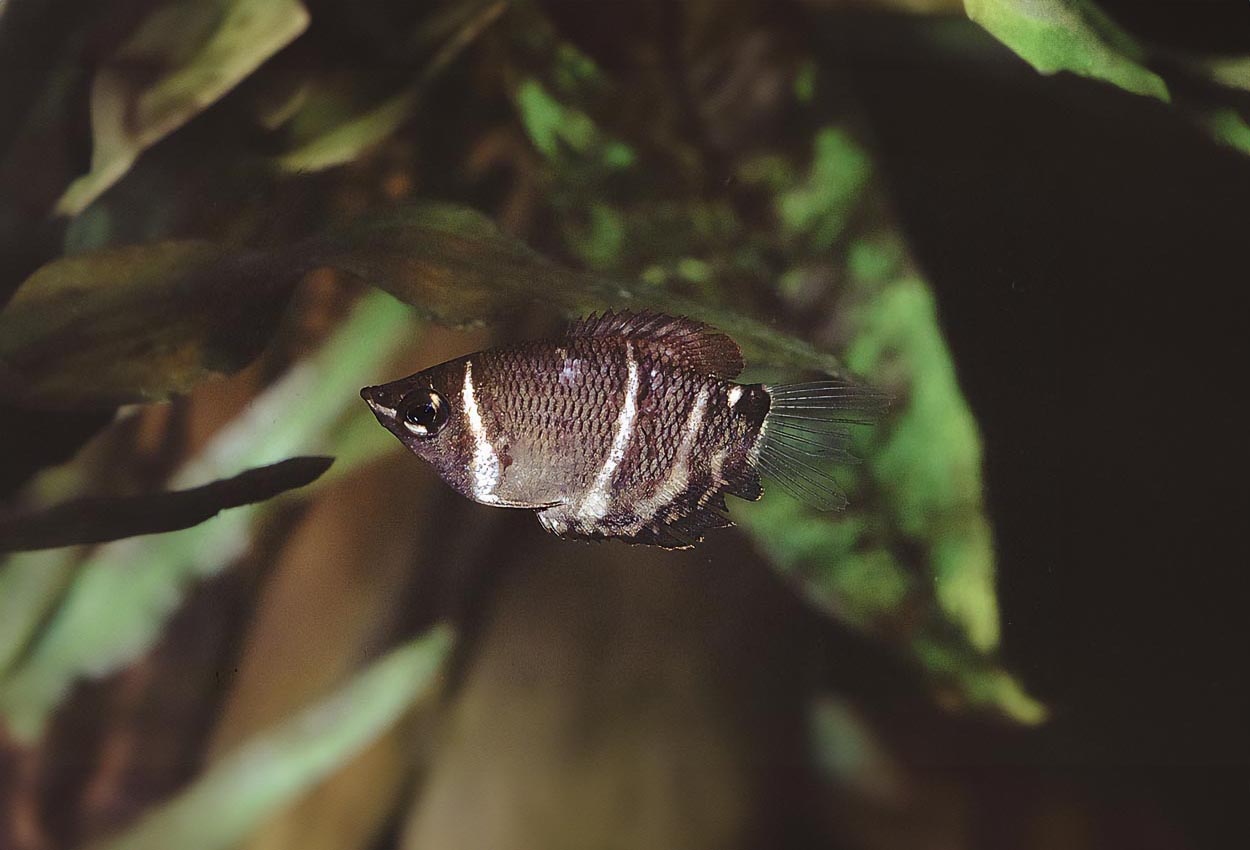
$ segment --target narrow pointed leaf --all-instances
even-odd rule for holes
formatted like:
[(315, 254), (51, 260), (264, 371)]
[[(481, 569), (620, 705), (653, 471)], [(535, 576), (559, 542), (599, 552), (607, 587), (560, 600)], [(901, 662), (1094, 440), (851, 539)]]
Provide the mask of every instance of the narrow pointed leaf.
[(238, 846), (263, 820), (299, 796), (386, 732), (410, 706), (429, 693), (453, 643), (451, 630), (442, 625), (382, 658), (328, 697), (225, 754), (177, 796), (143, 816), (136, 824), (110, 840), (90, 846), (90, 850), (223, 850)]

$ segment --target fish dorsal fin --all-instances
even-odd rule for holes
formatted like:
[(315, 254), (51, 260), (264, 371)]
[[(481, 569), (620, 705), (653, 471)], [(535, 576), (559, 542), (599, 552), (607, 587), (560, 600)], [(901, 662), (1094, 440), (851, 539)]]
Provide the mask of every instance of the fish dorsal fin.
[(568, 331), (569, 337), (609, 337), (651, 342), (659, 346), (675, 360), (691, 369), (725, 379), (732, 379), (742, 371), (744, 365), (740, 349), (732, 339), (709, 325), (686, 317), (675, 317), (650, 311), (608, 311), (599, 316), (594, 314), (573, 324)]

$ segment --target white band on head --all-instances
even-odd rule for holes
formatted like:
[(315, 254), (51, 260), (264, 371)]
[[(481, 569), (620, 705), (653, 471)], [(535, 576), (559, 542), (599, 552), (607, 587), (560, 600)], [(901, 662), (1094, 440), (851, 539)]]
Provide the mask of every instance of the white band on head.
[(474, 453), (470, 462), (471, 484), (473, 495), (478, 501), (485, 503), (497, 502), (499, 498), (493, 494), (499, 482), (500, 472), (500, 462), (488, 438), (476, 400), (472, 377), (471, 361), (466, 360), (462, 399), (466, 423), (474, 442)]

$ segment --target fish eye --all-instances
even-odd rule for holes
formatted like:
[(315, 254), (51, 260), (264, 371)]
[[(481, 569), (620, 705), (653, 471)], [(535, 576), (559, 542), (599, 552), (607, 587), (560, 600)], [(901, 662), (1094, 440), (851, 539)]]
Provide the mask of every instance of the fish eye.
[(398, 417), (408, 431), (418, 436), (433, 436), (446, 424), (449, 414), (449, 405), (441, 394), (431, 389), (418, 389), (404, 396), (398, 408)]

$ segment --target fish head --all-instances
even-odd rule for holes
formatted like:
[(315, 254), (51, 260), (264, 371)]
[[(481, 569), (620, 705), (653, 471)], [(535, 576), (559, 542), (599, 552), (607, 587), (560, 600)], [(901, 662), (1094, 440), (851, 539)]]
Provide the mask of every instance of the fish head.
[(359, 392), (379, 422), (417, 456), (431, 464), (447, 483), (465, 495), (469, 495), (468, 465), (472, 455), (473, 439), (466, 426), (464, 413), (460, 408), (464, 369), (453, 361), (389, 383), (364, 388)]

